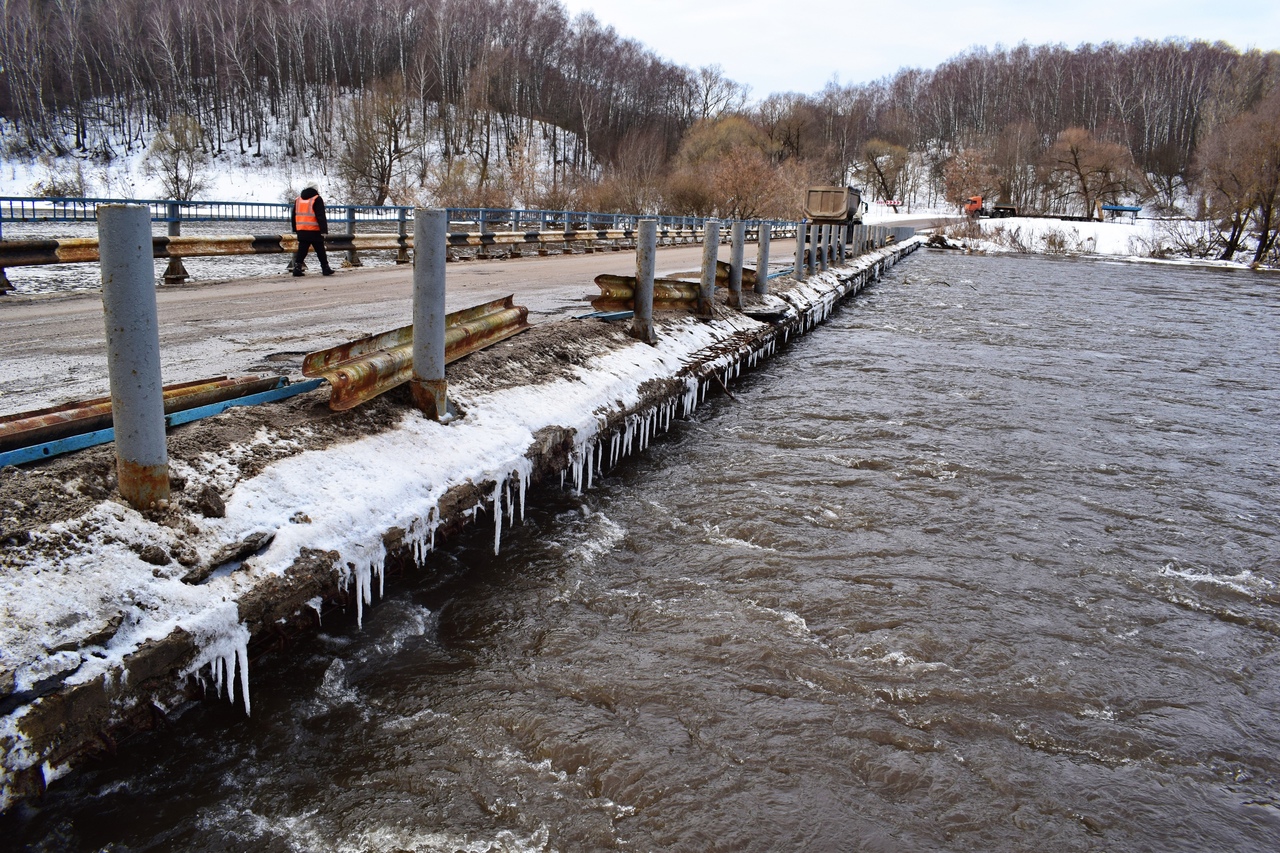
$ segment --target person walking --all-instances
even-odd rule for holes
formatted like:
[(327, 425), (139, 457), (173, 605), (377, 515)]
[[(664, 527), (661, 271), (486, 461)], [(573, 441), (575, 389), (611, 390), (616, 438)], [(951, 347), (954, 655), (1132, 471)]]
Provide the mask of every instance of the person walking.
[(290, 225), (297, 237), (298, 247), (293, 260), (292, 270), (295, 277), (303, 277), (303, 262), (309, 247), (313, 248), (318, 259), (324, 276), (334, 275), (334, 271), (329, 265), (324, 243), (324, 236), (328, 231), (328, 227), (323, 200), (319, 194), (314, 182), (306, 186), (295, 201)]

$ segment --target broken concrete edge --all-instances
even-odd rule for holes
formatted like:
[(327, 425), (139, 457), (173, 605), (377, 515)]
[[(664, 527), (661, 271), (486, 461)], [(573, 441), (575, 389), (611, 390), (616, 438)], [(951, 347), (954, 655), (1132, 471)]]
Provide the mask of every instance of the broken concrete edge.
[[(0, 720), (0, 813), (24, 800), (40, 796), (50, 783), (90, 760), (115, 754), (120, 738), (170, 723), (171, 715), (212, 692), (221, 695), (223, 683), (233, 692), (233, 673), (219, 672), (199, 637), (182, 627), (161, 638), (148, 641), (123, 659), (123, 666), (84, 683), (59, 688), (24, 702), (12, 693), (13, 684), (0, 685), (0, 709), (8, 706)], [(676, 375), (644, 383), (634, 406), (596, 412), (601, 424), (585, 453), (593, 456), (608, 443), (630, 450), (638, 425), (646, 423), (636, 450), (643, 450), (651, 436), (692, 413), (714, 383), (722, 387), (824, 321), (837, 304), (881, 277), (885, 269), (923, 244), (918, 238), (855, 259), (850, 265), (813, 277), (778, 296), (791, 307), (780, 320), (729, 334), (716, 345), (698, 353)], [(263, 577), (233, 603), (248, 640), (240, 665), (245, 686), (248, 663), (319, 627), (325, 603), (348, 612), (361, 594), (357, 579), (336, 552), (303, 548), (283, 575)], [(575, 428), (550, 427), (539, 430), (525, 454), (529, 476), (520, 482), (537, 485), (576, 467), (575, 485), (582, 483), (583, 451)], [(449, 488), (440, 498), (435, 513), (433, 540), (446, 540), (476, 521), (478, 510), (491, 502), (500, 513), (502, 482), (465, 482)], [(384, 532), (385, 566), (406, 570), (421, 566), (424, 557), (401, 528)], [(212, 662), (215, 668), (207, 677), (201, 668)], [(590, 457), (585, 482), (590, 483)]]

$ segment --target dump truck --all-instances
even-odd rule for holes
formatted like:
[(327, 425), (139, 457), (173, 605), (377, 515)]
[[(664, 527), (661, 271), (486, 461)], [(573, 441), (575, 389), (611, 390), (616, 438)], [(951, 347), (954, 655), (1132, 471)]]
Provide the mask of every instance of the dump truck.
[(1016, 206), (1011, 204), (993, 204), (988, 207), (984, 205), (984, 196), (973, 196), (968, 198), (963, 209), (965, 214), (973, 218), (982, 217), (1001, 218), (1018, 216), (1018, 210)]
[(812, 223), (838, 225), (853, 225), (862, 223), (862, 215), (868, 206), (862, 201), (862, 194), (859, 189), (849, 186), (818, 186), (806, 188), (803, 210), (806, 219)]

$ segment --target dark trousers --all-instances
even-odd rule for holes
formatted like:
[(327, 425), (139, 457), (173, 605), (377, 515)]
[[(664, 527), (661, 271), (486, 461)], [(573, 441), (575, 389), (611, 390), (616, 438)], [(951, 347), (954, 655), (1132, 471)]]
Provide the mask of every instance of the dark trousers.
[(324, 238), (322, 233), (318, 231), (308, 231), (304, 230), (296, 232), (298, 247), (293, 259), (293, 271), (295, 275), (302, 275), (302, 264), (307, 252), (308, 248), (313, 248), (321, 265), (322, 271), (330, 271), (330, 268), (324, 244)]

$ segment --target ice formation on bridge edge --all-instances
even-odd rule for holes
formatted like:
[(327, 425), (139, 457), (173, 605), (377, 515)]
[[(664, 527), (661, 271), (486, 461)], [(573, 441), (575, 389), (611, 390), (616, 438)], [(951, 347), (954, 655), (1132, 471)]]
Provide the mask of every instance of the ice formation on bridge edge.
[(231, 601), (199, 615), (182, 625), (195, 637), (198, 650), (196, 659), (180, 674), (184, 676), (195, 673), (204, 681), (202, 671), (208, 666), (210, 679), (220, 697), (225, 690), (229, 702), (235, 703), (235, 683), (238, 666), (242, 702), (247, 716), (251, 711), (248, 669), (249, 664), (248, 655), (249, 630), (240, 620), (237, 606)]

